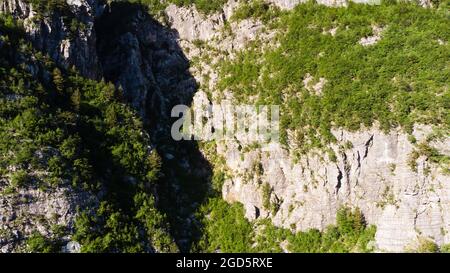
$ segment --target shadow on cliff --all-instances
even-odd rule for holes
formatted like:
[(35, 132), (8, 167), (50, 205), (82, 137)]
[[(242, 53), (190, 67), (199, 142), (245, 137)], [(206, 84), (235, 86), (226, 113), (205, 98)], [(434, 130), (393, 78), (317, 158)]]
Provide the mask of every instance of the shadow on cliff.
[(152, 141), (162, 158), (162, 166), (163, 176), (158, 187), (158, 203), (161, 210), (167, 214), (172, 228), (171, 232), (182, 252), (190, 252), (193, 243), (201, 236), (201, 228), (200, 221), (195, 216), (198, 209), (208, 196), (212, 171), (211, 166), (199, 150), (198, 144), (194, 141), (185, 141), (177, 142), (173, 140), (170, 133), (171, 125), (176, 119), (170, 117), (172, 106), (180, 104), (191, 106), (193, 96), (198, 88), (195, 79), (189, 72), (189, 61), (184, 54), (177, 41), (177, 34), (172, 30), (162, 25), (151, 17), (142, 5), (118, 2), (110, 5), (96, 21), (97, 49), (102, 71), (105, 80), (113, 82), (123, 90), (124, 99), (140, 112)]

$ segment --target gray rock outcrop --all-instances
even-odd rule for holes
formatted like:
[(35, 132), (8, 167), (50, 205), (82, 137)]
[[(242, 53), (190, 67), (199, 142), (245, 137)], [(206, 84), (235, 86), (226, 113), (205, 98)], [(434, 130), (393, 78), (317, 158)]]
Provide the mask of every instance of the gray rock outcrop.
[(95, 0), (70, 0), (66, 2), (68, 9), (49, 13), (39, 10), (27, 1), (21, 0), (3, 0), (0, 4), (0, 13), (8, 13), (23, 21), (25, 28), (31, 40), (37, 49), (41, 50), (62, 66), (66, 68), (73, 66), (77, 68), (82, 75), (91, 78), (98, 78), (101, 73), (100, 67), (97, 65), (98, 61), (96, 47), (96, 37), (94, 27), (95, 15), (102, 10)]
[(62, 227), (65, 231), (67, 236), (57, 239), (64, 240), (71, 240), (69, 234), (73, 233), (74, 227), (74, 221), (78, 213), (78, 209), (91, 208), (95, 207), (98, 201), (94, 196), (86, 192), (72, 189), (68, 184), (57, 188), (44, 191), (36, 188), (22, 188), (15, 192), (8, 194), (4, 193), (5, 186), (0, 186), (2, 193), (0, 200), (0, 252), (17, 252), (26, 251), (26, 239), (35, 232), (36, 232), (48, 238), (54, 236), (55, 228)]
[[(270, 216), (276, 225), (290, 228), (294, 225), (296, 231), (311, 228), (323, 229), (330, 224), (334, 223), (337, 210), (342, 206), (359, 207), (365, 215), (368, 222), (377, 226), (376, 241), (379, 251), (405, 251), (406, 247), (416, 244), (421, 236), (431, 238), (439, 245), (448, 244), (450, 240), (447, 232), (450, 222), (449, 177), (443, 174), (440, 168), (431, 164), (427, 157), (420, 157), (417, 161), (417, 171), (412, 170), (408, 164), (409, 156), (415, 147), (407, 140), (407, 135), (396, 129), (386, 135), (376, 128), (354, 133), (338, 130), (334, 133), (340, 141), (333, 148), (338, 154), (335, 163), (320, 153), (312, 153), (302, 156), (297, 164), (287, 150), (275, 145), (266, 150), (256, 150), (245, 153), (240, 152), (235, 143), (219, 144), (218, 152), (224, 155), (227, 165), (235, 175), (226, 182), (223, 189), (223, 197), (230, 202), (238, 201), (243, 203), (249, 218), (254, 220), (255, 208), (261, 212), (261, 216)], [(264, 207), (261, 181), (271, 186), (271, 202), (277, 202), (278, 209), (274, 212)], [(428, 128), (417, 128), (415, 132), (420, 142), (430, 132)], [(260, 161), (263, 171), (259, 176), (255, 174), (255, 166)], [(351, 143), (352, 148), (340, 152), (338, 146)], [(450, 139), (435, 144), (441, 147), (449, 147)]]

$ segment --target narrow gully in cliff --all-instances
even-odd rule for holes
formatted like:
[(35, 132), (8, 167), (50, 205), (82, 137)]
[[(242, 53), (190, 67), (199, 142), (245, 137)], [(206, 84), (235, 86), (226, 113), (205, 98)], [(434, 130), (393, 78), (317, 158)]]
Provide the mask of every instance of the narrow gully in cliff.
[(195, 215), (200, 205), (205, 201), (209, 191), (212, 172), (211, 166), (199, 150), (197, 143), (193, 141), (176, 142), (171, 138), (170, 127), (174, 120), (170, 116), (170, 111), (172, 107), (179, 104), (190, 105), (197, 88), (196, 80), (189, 72), (189, 61), (178, 44), (175, 33), (152, 18), (142, 5), (128, 3), (111, 3), (95, 21), (95, 29), (97, 36), (97, 51), (104, 79), (112, 82), (123, 91), (125, 100), (129, 103), (141, 114), (153, 144), (162, 158), (163, 177), (160, 182), (157, 193), (159, 201), (160, 209), (168, 215), (172, 229), (172, 234), (182, 252), (190, 252), (192, 243), (201, 236), (201, 229), (200, 222)]

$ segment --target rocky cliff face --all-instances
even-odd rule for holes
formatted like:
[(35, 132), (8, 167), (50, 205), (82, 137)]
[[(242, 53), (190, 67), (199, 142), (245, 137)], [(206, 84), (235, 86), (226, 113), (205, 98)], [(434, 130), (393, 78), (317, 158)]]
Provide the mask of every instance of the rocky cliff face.
[(128, 101), (146, 118), (154, 121), (171, 109), (170, 105), (172, 101), (183, 101), (187, 102), (195, 90), (196, 84), (188, 71), (189, 62), (178, 45), (174, 33), (155, 20), (139, 6), (118, 3), (112, 5), (97, 19), (96, 30), (98, 38), (97, 45), (97, 50), (99, 57), (99, 66), (102, 67), (104, 79), (115, 83), (122, 88)]
[[(72, 67), (76, 68), (83, 76), (97, 80), (104, 79), (113, 82), (123, 90), (126, 98), (144, 117), (147, 113), (145, 109), (163, 108), (169, 97), (175, 94), (182, 96), (186, 93), (192, 93), (196, 85), (186, 72), (188, 67), (188, 62), (176, 41), (174, 34), (152, 18), (139, 6), (120, 3), (108, 5), (103, 1), (91, 0), (67, 0), (62, 8), (57, 8), (50, 12), (40, 9), (24, 0), (5, 0), (0, 3), (0, 12), (12, 14), (16, 18), (23, 21), (27, 33), (36, 48), (47, 54), (61, 66), (68, 69)], [(159, 110), (148, 110), (154, 114), (159, 113)]]
[[(35, 48), (51, 57), (61, 68), (70, 69), (74, 68), (87, 78), (111, 81), (122, 91), (124, 98), (139, 112), (146, 122), (151, 138), (155, 140), (162, 154), (166, 153), (163, 142), (168, 139), (167, 134), (170, 130), (169, 122), (171, 105), (180, 103), (189, 104), (196, 87), (196, 82), (187, 70), (189, 63), (178, 45), (173, 32), (154, 20), (141, 6), (129, 4), (117, 3), (108, 6), (102, 1), (91, 0), (67, 1), (61, 4), (63, 8), (56, 8), (50, 12), (25, 0), (6, 0), (0, 2), (0, 12), (10, 14), (16, 19), (22, 21), (29, 38)], [(1, 252), (24, 251), (24, 240), (37, 228), (45, 236), (51, 237), (51, 227), (57, 225), (67, 227), (69, 231), (73, 230), (73, 221), (77, 213), (77, 209), (93, 206), (91, 202), (95, 197), (72, 190), (69, 184), (56, 191), (43, 193), (36, 189), (27, 190), (2, 199), (0, 203), (0, 229), (9, 231), (5, 236), (1, 236)]]
[[(323, 229), (335, 221), (336, 212), (340, 206), (360, 207), (369, 223), (377, 226), (376, 247), (378, 251), (403, 251), (415, 248), (422, 237), (431, 239), (439, 245), (448, 244), (450, 240), (448, 233), (450, 226), (449, 178), (439, 166), (430, 162), (429, 157), (422, 155), (411, 163), (410, 157), (418, 147), (409, 140), (407, 134), (396, 128), (386, 134), (375, 126), (354, 133), (337, 128), (332, 132), (338, 141), (330, 147), (338, 157), (332, 160), (322, 151), (313, 151), (297, 159), (291, 152), (296, 144), (289, 142), (288, 148), (275, 145), (261, 148), (245, 149), (252, 144), (238, 139), (232, 142), (217, 142), (217, 154), (224, 159), (230, 177), (223, 186), (223, 198), (230, 202), (240, 202), (244, 205), (247, 218), (251, 220), (268, 217), (277, 225), (297, 231), (312, 228)], [(194, 106), (216, 101), (215, 92), (218, 76), (213, 67), (222, 58), (232, 58), (236, 52), (244, 48), (249, 41), (259, 39), (270, 45), (274, 33), (264, 28), (263, 23), (257, 20), (247, 19), (237, 23), (229, 20), (238, 4), (230, 0), (222, 11), (206, 18), (199, 16), (195, 9), (179, 8), (171, 4), (166, 10), (171, 26), (179, 32), (180, 43), (191, 58), (205, 56), (193, 43), (198, 39), (204, 41), (214, 53), (203, 62), (192, 69), (193, 74), (201, 84), (201, 89), (194, 98)], [(430, 126), (416, 125), (413, 135), (419, 144), (434, 132)], [(446, 137), (429, 144), (444, 154), (449, 156), (450, 139)], [(272, 1), (279, 7), (289, 9), (294, 7), (299, 1)], [(346, 5), (348, 1), (323, 1), (322, 4), (336, 6)], [(263, 188), (268, 185), (270, 190), (269, 196), (264, 197)], [(229, 29), (224, 32), (224, 22), (229, 23)], [(313, 89), (320, 93), (320, 86), (313, 85)], [(210, 98), (204, 92), (212, 90)], [(234, 97), (230, 90), (228, 99)], [(269, 198), (269, 208), (265, 204)], [(292, 137), (296, 132), (289, 132)]]
[[(240, 148), (251, 145), (242, 141), (217, 143), (216, 153), (225, 159), (225, 166), (231, 175), (223, 187), (223, 196), (226, 201), (243, 203), (249, 220), (269, 216), (275, 225), (298, 230), (313, 228), (322, 229), (335, 221), (336, 210), (343, 205), (361, 208), (368, 222), (377, 226), (376, 243), (379, 250), (402, 251), (415, 245), (420, 237), (430, 238), (440, 245), (450, 243), (450, 189), (449, 178), (425, 156), (420, 156), (411, 167), (409, 156), (417, 147), (408, 140), (408, 136), (399, 129), (384, 133), (376, 126), (356, 132), (335, 129), (333, 133), (338, 141), (330, 147), (338, 156), (332, 160), (319, 151), (313, 151), (297, 160), (290, 150), (278, 145), (246, 151)], [(260, 39), (270, 45), (274, 34), (258, 20), (249, 19), (231, 23), (230, 18), (239, 2), (230, 0), (222, 11), (208, 16), (201, 15), (196, 9), (169, 5), (164, 12), (171, 30), (154, 20), (140, 8), (125, 8), (119, 4), (108, 7), (96, 0), (68, 0), (70, 14), (55, 13), (39, 15), (33, 6), (22, 0), (5, 0), (0, 3), (0, 12), (12, 14), (23, 21), (28, 34), (36, 47), (47, 53), (63, 67), (75, 67), (86, 77), (111, 81), (123, 89), (125, 97), (151, 125), (154, 143), (159, 143), (166, 161), (172, 162), (174, 156), (180, 157), (180, 167), (184, 172), (199, 176), (207, 176), (208, 172), (193, 169), (202, 165), (190, 151), (168, 140), (168, 118), (171, 107), (176, 104), (190, 104), (199, 81), (202, 85), (196, 96), (206, 98), (206, 89), (215, 91), (218, 76), (213, 67), (222, 57), (231, 57), (251, 40)], [(17, 213), (12, 200), (2, 200), (0, 204), (3, 225), (9, 228), (15, 217), (25, 217), (27, 210), (46, 216), (54, 213), (65, 216), (55, 222), (66, 224), (73, 221), (72, 203), (77, 201), (73, 197), (43, 196), (36, 193), (22, 193), (35, 201), (21, 203)], [(432, 133), (432, 127), (416, 126), (413, 134), (419, 143)], [(444, 154), (449, 155), (450, 140), (446, 138), (430, 144)], [(295, 0), (271, 0), (280, 8), (291, 9), (301, 1)], [(264, 206), (263, 184), (270, 186), (269, 207)], [(176, 183), (168, 183), (168, 191), (174, 190), (172, 195), (182, 194)], [(318, 1), (323, 4), (339, 6), (346, 5), (348, 1)], [(186, 209), (184, 223), (190, 226), (192, 210)], [(190, 68), (188, 59), (200, 58), (201, 62)], [(198, 45), (199, 40), (210, 47), (208, 52)], [(176, 179), (176, 174), (168, 172), (167, 180)], [(215, 57), (203, 59), (211, 51), (215, 52)], [(186, 207), (179, 197), (177, 205)], [(5, 251), (10, 251), (13, 246), (7, 246)], [(190, 236), (182, 233), (181, 238)]]
[[(374, 4), (378, 4), (382, 2), (379, 0), (317, 0), (316, 2), (323, 5), (337, 7), (343, 7), (348, 6), (349, 2), (357, 3)], [(283, 9), (287, 10), (295, 8), (296, 4), (308, 2), (304, 0), (270, 0), (266, 2), (272, 3)], [(419, 2), (422, 6), (427, 7), (433, 6), (432, 5), (431, 1), (427, 0), (423, 0), (419, 1)]]
[[(230, 202), (239, 201), (245, 205), (247, 217), (253, 219), (260, 217), (271, 217), (275, 225), (304, 230), (312, 227), (322, 229), (333, 222), (338, 208), (343, 205), (361, 208), (368, 222), (377, 225), (376, 243), (379, 250), (404, 251), (406, 246), (412, 249), (420, 236), (433, 238), (438, 245), (449, 243), (447, 231), (449, 223), (449, 196), (448, 177), (443, 174), (440, 168), (432, 165), (425, 156), (416, 160), (417, 168), (414, 172), (408, 164), (408, 157), (414, 149), (405, 134), (398, 130), (385, 134), (376, 128), (372, 128), (356, 133), (352, 133), (336, 129), (335, 135), (339, 141), (332, 148), (338, 152), (337, 160), (332, 161), (322, 155), (324, 153), (311, 153), (301, 158), (299, 162), (295, 162), (287, 150), (274, 146), (264, 150), (257, 149), (246, 153), (239, 152), (237, 144), (226, 143), (218, 146), (218, 152), (224, 155), (227, 165), (236, 175), (225, 183), (223, 190), (223, 197)], [(265, 207), (263, 197), (263, 183), (270, 185), (270, 208)], [(414, 134), (420, 142), (430, 133), (429, 128), (423, 127), (415, 130)], [(434, 144), (448, 154), (449, 139), (442, 141)], [(341, 147), (350, 144), (350, 148), (343, 151)], [(259, 163), (262, 170), (255, 168)]]
[[(94, 196), (86, 192), (75, 190), (69, 185), (65, 185), (55, 189), (44, 191), (32, 188), (28, 189), (22, 189), (12, 195), (3, 195), (0, 201), (0, 253), (22, 252), (26, 251), (26, 239), (36, 232), (48, 238), (52, 238), (57, 236), (58, 228), (63, 228), (66, 234), (71, 234), (74, 230), (74, 222), (79, 209), (91, 208), (95, 207), (98, 201)], [(70, 236), (66, 235), (58, 239), (68, 242), (70, 241)], [(0, 187), (4, 191), (3, 183)], [(79, 251), (79, 248), (74, 251)]]
[[(26, 240), (36, 232), (47, 238), (57, 238), (64, 242), (70, 241), (70, 235), (74, 230), (74, 222), (79, 209), (94, 208), (98, 203), (96, 196), (82, 190), (73, 188), (68, 181), (64, 181), (58, 188), (43, 190), (36, 187), (11, 189), (7, 176), (1, 176), (0, 181), (0, 189), (1, 193), (0, 202), (0, 252), (4, 253), (11, 252), (21, 252), (26, 251)], [(66, 40), (68, 33), (61, 18), (55, 15), (38, 20), (36, 11), (25, 1), (0, 1), (0, 12), (13, 14), (17, 19), (23, 20), (31, 40), (35, 43), (36, 47), (47, 53), (64, 67), (71, 65), (76, 65), (88, 75), (95, 76), (97, 71), (91, 69), (91, 63), (96, 59), (95, 51), (91, 52), (92, 40), (88, 29), (70, 43)], [(49, 72), (44, 69), (42, 64), (34, 59), (29, 59), (25, 56), (18, 56), (17, 58), (27, 63), (22, 63), (29, 73), (37, 78), (40, 73), (45, 78), (50, 78)], [(51, 147), (45, 147), (34, 155), (42, 164), (46, 164), (50, 157), (57, 155)], [(74, 7), (72, 11), (77, 14), (88, 24), (89, 20), (82, 16), (86, 12)], [(35, 171), (33, 174), (36, 178), (43, 179), (50, 175), (46, 172)], [(13, 174), (18, 170), (17, 166), (8, 166), (8, 172)], [(80, 250), (76, 248), (68, 251)]]

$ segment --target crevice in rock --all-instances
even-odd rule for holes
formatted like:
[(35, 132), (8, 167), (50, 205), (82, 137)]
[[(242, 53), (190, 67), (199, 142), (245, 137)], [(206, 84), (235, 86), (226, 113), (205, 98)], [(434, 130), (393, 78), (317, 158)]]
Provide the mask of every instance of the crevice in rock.
[(366, 140), (365, 147), (365, 152), (363, 158), (364, 159), (368, 156), (368, 152), (370, 148), (373, 144), (373, 140), (374, 136), (373, 133), (367, 141)]
[(338, 170), (337, 183), (335, 187), (335, 193), (337, 196), (342, 185), (342, 182), (343, 174), (339, 167), (337, 167)]
[(357, 168), (359, 169), (361, 166), (361, 157), (359, 151), (357, 151), (357, 165), (358, 163)]
[(344, 151), (341, 156), (342, 156), (343, 160), (344, 167), (344, 171), (347, 184), (347, 190), (350, 191), (350, 176), (351, 166), (348, 162), (347, 154)]

